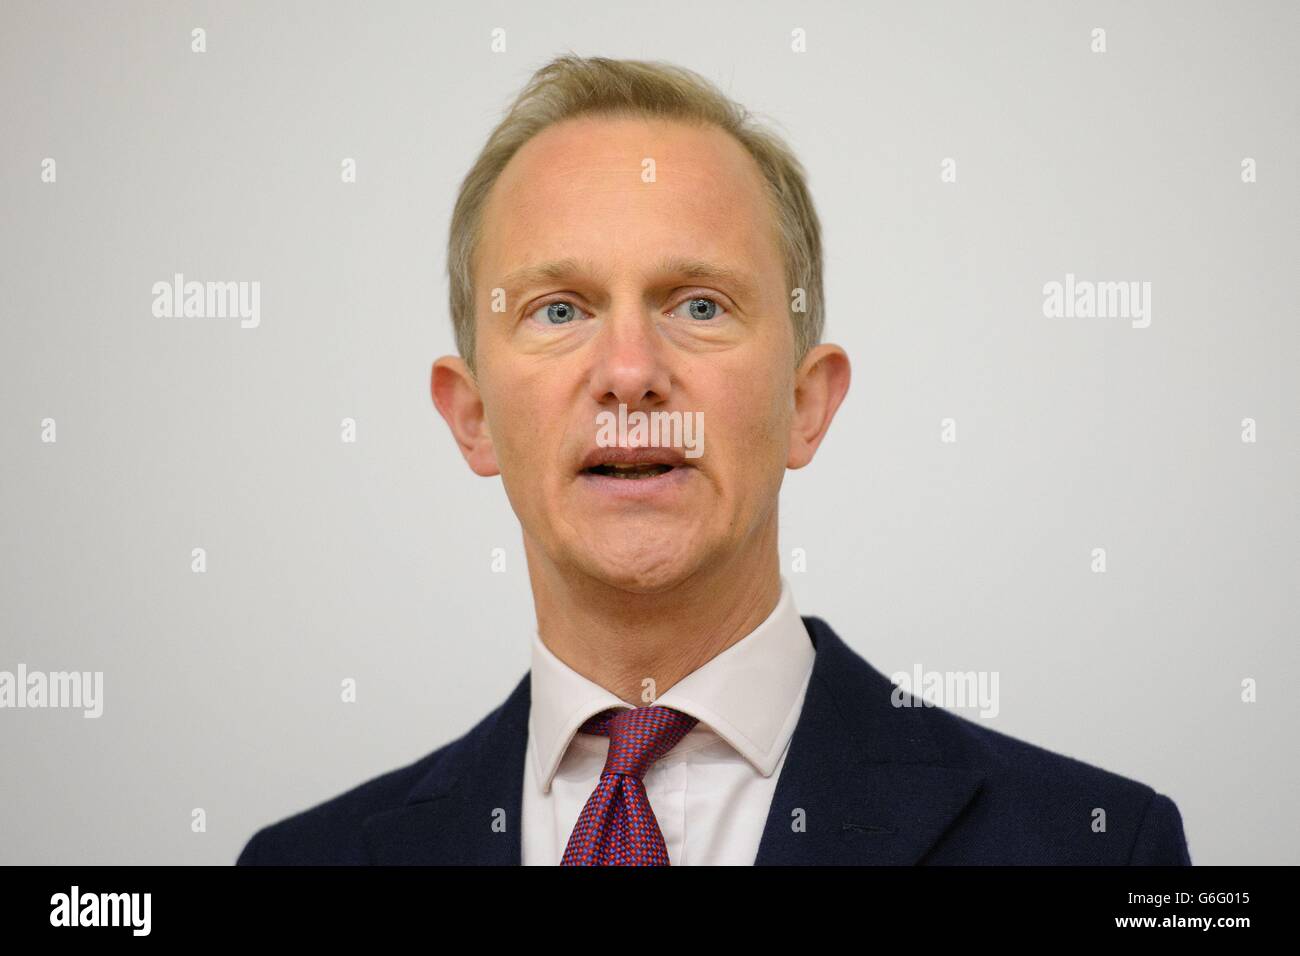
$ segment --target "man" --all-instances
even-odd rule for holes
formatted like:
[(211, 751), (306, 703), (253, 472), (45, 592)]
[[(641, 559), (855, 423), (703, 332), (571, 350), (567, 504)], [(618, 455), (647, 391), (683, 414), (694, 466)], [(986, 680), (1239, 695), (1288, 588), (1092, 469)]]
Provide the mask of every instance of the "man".
[[(531, 669), (507, 700), (464, 736), (425, 757), (254, 834), (239, 863), (663, 864), (930, 863), (1188, 864), (1180, 816), (1170, 799), (1139, 783), (1007, 737), (935, 707), (899, 707), (895, 688), (817, 617), (800, 617), (778, 563), (778, 496), (785, 470), (809, 464), (850, 384), (849, 362), (842, 348), (819, 343), (823, 319), (820, 230), (802, 170), (787, 148), (696, 74), (659, 64), (565, 56), (540, 69), (492, 135), (460, 190), (449, 241), (450, 300), (460, 357), (441, 357), (432, 371), (432, 398), (475, 474), (500, 477), (522, 529), (537, 618)], [(653, 415), (672, 440), (655, 440), (643, 423)]]

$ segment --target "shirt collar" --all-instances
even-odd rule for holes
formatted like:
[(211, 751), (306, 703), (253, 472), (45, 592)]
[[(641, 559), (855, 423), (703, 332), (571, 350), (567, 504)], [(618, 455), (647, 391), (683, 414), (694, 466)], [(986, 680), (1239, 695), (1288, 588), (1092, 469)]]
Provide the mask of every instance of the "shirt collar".
[[(690, 715), (727, 742), (766, 777), (774, 772), (796, 723), (815, 652), (796, 607), (788, 581), (782, 575), (780, 599), (771, 614), (749, 634), (676, 683), (654, 701)], [(546, 792), (573, 737), (588, 718), (608, 708), (631, 708), (627, 702), (573, 670), (548, 649), (534, 630), (532, 642), (531, 693), (529, 739), (539, 790)]]

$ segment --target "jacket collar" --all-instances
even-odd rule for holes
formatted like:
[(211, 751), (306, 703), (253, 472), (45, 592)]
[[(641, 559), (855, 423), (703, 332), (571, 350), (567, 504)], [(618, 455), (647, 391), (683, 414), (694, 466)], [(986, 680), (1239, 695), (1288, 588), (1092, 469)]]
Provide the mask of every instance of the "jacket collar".
[[(902, 708), (891, 705), (892, 683), (847, 646), (820, 617), (802, 617), (816, 653), (804, 704), (780, 775), (755, 864), (916, 864), (978, 792), (983, 777), (978, 771), (945, 766), (928, 708)], [(361, 825), (372, 862), (389, 865), (518, 865), (521, 860), (521, 809), (530, 696), (529, 675), (525, 675), (502, 706), (452, 745), (408, 794), (402, 806), (369, 816)]]
[[(698, 745), (719, 737), (767, 778), (773, 774), (797, 724), (807, 683), (816, 655), (797, 609), (789, 581), (782, 575), (779, 599), (770, 614), (745, 636), (673, 684), (653, 702), (697, 718), (700, 724), (683, 742), (683, 746)], [(605, 709), (633, 707), (608, 690), (572, 669), (547, 648), (535, 631), (532, 638), (532, 664), (530, 675), (529, 757), (536, 776), (530, 783), (543, 792), (548, 791), (560, 764), (584, 721)]]

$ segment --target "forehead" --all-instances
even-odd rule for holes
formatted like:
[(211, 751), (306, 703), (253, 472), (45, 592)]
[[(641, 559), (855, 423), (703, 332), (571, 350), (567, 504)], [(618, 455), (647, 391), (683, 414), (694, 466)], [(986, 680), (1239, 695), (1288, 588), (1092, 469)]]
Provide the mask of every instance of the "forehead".
[[(513, 156), (488, 195), (477, 256), (482, 268), (480, 281), (493, 285), (500, 276), (521, 266), (560, 259), (591, 260), (612, 271), (669, 258), (694, 259), (749, 272), (758, 281), (783, 281), (777, 232), (766, 185), (755, 161), (738, 141), (718, 127), (641, 117), (584, 116), (559, 122), (533, 137)], [(648, 160), (653, 162), (653, 181), (647, 181)]]

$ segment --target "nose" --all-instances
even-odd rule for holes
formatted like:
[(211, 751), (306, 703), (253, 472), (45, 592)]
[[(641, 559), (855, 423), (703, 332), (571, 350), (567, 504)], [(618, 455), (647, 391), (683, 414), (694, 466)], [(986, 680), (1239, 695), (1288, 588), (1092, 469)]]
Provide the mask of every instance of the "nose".
[(592, 399), (602, 405), (626, 404), (631, 409), (644, 405), (652, 405), (668, 400), (671, 389), (671, 376), (666, 363), (666, 344), (655, 327), (653, 316), (648, 314), (642, 302), (615, 309), (611, 312), (593, 344), (597, 353), (592, 369), (589, 389)]

